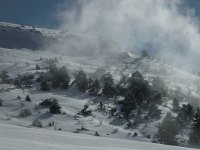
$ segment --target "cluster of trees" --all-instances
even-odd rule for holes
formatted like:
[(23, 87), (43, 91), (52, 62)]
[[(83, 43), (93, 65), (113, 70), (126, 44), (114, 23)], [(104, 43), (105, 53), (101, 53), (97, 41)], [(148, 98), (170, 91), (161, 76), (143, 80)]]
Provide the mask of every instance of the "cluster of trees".
[[(65, 67), (63, 67), (59, 68), (55, 66), (51, 68), (45, 73), (41, 73), (39, 77), (37, 78), (37, 82), (40, 82), (40, 89), (44, 91), (49, 91), (51, 87), (52, 88), (55, 88), (68, 89), (70, 85), (70, 77), (69, 73)], [(100, 85), (99, 81), (96, 79), (97, 80), (88, 79), (86, 73), (83, 71), (81, 70), (74, 74), (74, 80), (71, 84), (71, 86), (75, 86), (82, 92), (88, 92), (90, 95), (95, 96), (99, 94), (101, 88)]]
[[(50, 60), (45, 60), (48, 65), (48, 71), (44, 73), (40, 73), (36, 80), (36, 81), (40, 83), (40, 89), (44, 91), (48, 91), (52, 88), (56, 89), (57, 88), (66, 89), (70, 86), (75, 86), (82, 92), (87, 93), (92, 96), (100, 96), (102, 95), (108, 98), (112, 98), (118, 96), (123, 96), (124, 100), (121, 103), (121, 112), (128, 122), (130, 118), (135, 116), (143, 111), (147, 111), (150, 118), (159, 118), (161, 113), (157, 105), (161, 103), (162, 98), (166, 93), (166, 88), (164, 84), (160, 78), (154, 78), (151, 84), (146, 80), (143, 77), (141, 73), (137, 71), (130, 77), (123, 76), (119, 82), (115, 84), (112, 75), (109, 73), (104, 74), (103, 76), (98, 79), (93, 80), (87, 77), (86, 73), (81, 70), (74, 74), (74, 81), (70, 84), (70, 76), (68, 70), (64, 67), (57, 67), (56, 62), (58, 61), (53, 59), (48, 59)], [(34, 74), (27, 74), (22, 75), (18, 75), (18, 77), (13, 80), (14, 85), (20, 88), (24, 85), (31, 85), (35, 76)], [(8, 78), (5, 72), (1, 75), (4, 80)]]
[(34, 80), (35, 75), (30, 73), (26, 73), (22, 75), (17, 75), (17, 77), (13, 78), (12, 78), (9, 76), (7, 71), (3, 70), (0, 74), (1, 83), (6, 84), (13, 84), (18, 88), (26, 87), (30, 87), (30, 86), (33, 82), (33, 78)]
[[(125, 96), (125, 99), (121, 102), (122, 106), (122, 111), (124, 114), (124, 116), (128, 121), (130, 117), (135, 116), (139, 113), (139, 114), (143, 111), (148, 111), (149, 117), (154, 117), (159, 118), (161, 111), (159, 110), (157, 105), (162, 103), (162, 95), (163, 97), (165, 88), (163, 83), (162, 80), (157, 80), (157, 78), (156, 77), (157, 82), (154, 82), (153, 80), (153, 84), (151, 84), (143, 78), (142, 74), (140, 72), (136, 71), (136, 72), (132, 74), (132, 76), (125, 81), (126, 82), (121, 85), (127, 85), (122, 88), (120, 88), (121, 92), (120, 93)], [(122, 87), (120, 84), (118, 87)]]
[(82, 92), (86, 92), (89, 86), (89, 83), (86, 75), (84, 71), (80, 70), (82, 71), (78, 71), (80, 72), (74, 74), (75, 78), (74, 82), (72, 83), (77, 86), (78, 89)]
[[(128, 122), (130, 118), (135, 117), (138, 113), (142, 113), (142, 111), (147, 111), (148, 117), (153, 118), (159, 119), (162, 110), (159, 110), (157, 105), (161, 103), (162, 97), (166, 92), (164, 91), (166, 90), (164, 84), (161, 79), (157, 77), (157, 78), (153, 79), (152, 84), (151, 84), (146, 80), (143, 77), (141, 73), (137, 71), (133, 73), (131, 77), (122, 77), (119, 83), (115, 84), (112, 75), (109, 73), (104, 74), (103, 76), (98, 79), (93, 80), (87, 77), (86, 73), (81, 70), (74, 74), (74, 78), (73, 82), (69, 86), (70, 80), (70, 78), (66, 68), (64, 67), (59, 68), (55, 66), (50, 68), (48, 72), (41, 74), (37, 80), (37, 81), (42, 83), (40, 85), (42, 91), (49, 91), (50, 87), (54, 88), (58, 88), (66, 89), (71, 86), (76, 86), (80, 91), (88, 94), (94, 96), (100, 96), (102, 95), (108, 98), (112, 98), (117, 96), (121, 96), (125, 97), (121, 104), (121, 112)], [(83, 109), (82, 113), (85, 113), (86, 109)]]
[(57, 57), (53, 58), (48, 58), (50, 59), (40, 58), (40, 59), (43, 63), (44, 64), (44, 68), (49, 69), (54, 68), (58, 65), (57, 64), (59, 61)]
[(2, 83), (5, 84), (10, 84), (12, 81), (8, 74), (9, 73), (5, 70), (3, 70), (0, 74), (0, 78)]
[(193, 145), (200, 146), (200, 110), (198, 109), (195, 111), (193, 106), (190, 104), (182, 104), (184, 105), (180, 106), (178, 99), (175, 98), (173, 101), (173, 106), (172, 111), (177, 114), (176, 118), (175, 116), (174, 118), (171, 113), (167, 113), (166, 117), (164, 119), (160, 125), (159, 124), (158, 132), (155, 136), (157, 142), (164, 144), (171, 145), (178, 145), (178, 141), (177, 136), (178, 134), (182, 134), (180, 133), (185, 130), (190, 131), (189, 136), (189, 140), (188, 142)]
[(61, 107), (58, 102), (57, 99), (53, 98), (49, 98), (51, 99), (47, 99), (41, 102), (39, 105), (45, 107), (49, 108), (50, 113), (55, 114), (61, 114)]
[(101, 78), (103, 85), (103, 87), (102, 94), (109, 98), (113, 98), (111, 97), (118, 95), (117, 89), (115, 85), (114, 84), (114, 80), (111, 74), (109, 73), (105, 73), (107, 74), (104, 74)]
[(188, 129), (190, 130), (189, 137), (189, 143), (194, 146), (200, 146), (200, 111), (198, 107), (197, 110), (194, 110), (194, 107), (190, 104), (183, 104), (180, 108), (178, 112), (178, 115), (176, 119), (177, 121), (177, 125), (180, 131), (184, 129)]
[(70, 79), (69, 74), (66, 68), (66, 67), (62, 66), (64, 67), (59, 68), (55, 66), (51, 67), (46, 73), (41, 73), (37, 79), (37, 82), (40, 82), (40, 89), (44, 91), (49, 91), (51, 87), (55, 89), (57, 88), (66, 89), (69, 87)]
[(158, 131), (155, 137), (156, 137), (157, 141), (158, 142), (162, 144), (173, 145), (178, 145), (177, 139), (176, 137), (178, 133), (178, 128), (175, 120), (172, 116), (171, 113), (167, 113), (166, 117), (164, 119), (158, 128)]
[(18, 88), (27, 87), (32, 84), (32, 80), (34, 79), (34, 74), (26, 73), (22, 75), (17, 75), (17, 77), (16, 78), (12, 78), (9, 76), (7, 71), (3, 70), (0, 74), (1, 83), (6, 84), (13, 84)]

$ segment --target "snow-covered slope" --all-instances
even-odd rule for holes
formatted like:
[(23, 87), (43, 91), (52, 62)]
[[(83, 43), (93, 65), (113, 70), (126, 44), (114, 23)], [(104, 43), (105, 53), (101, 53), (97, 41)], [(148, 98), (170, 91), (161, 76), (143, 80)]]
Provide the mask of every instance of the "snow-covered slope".
[[(53, 149), (81, 149), (110, 149), (114, 147), (118, 149), (180, 149), (177, 147), (170, 147), (158, 145), (133, 142), (132, 141), (140, 141), (151, 142), (151, 139), (157, 131), (158, 124), (161, 120), (145, 124), (133, 129), (127, 129), (127, 122), (123, 119), (114, 118), (108, 114), (113, 104), (109, 103), (107, 99), (100, 97), (92, 97), (82, 93), (73, 87), (67, 90), (52, 90), (48, 92), (43, 92), (39, 90), (39, 84), (35, 83), (33, 87), (25, 89), (17, 89), (12, 85), (0, 85), (0, 97), (3, 101), (3, 105), (0, 109), (0, 134), (3, 135), (0, 139), (0, 145), (2, 144), (5, 149), (11, 149), (18, 146), (27, 149), (28, 145), (38, 145), (32, 149), (46, 149), (51, 147)], [(70, 34), (64, 31), (41, 29), (5, 23), (0, 23), (0, 39), (6, 37), (7, 40), (0, 43), (0, 59), (0, 72), (5, 69), (11, 77), (15, 77), (19, 74), (23, 74), (27, 72), (32, 73), (36, 72), (35, 68), (36, 64), (42, 64), (40, 58), (57, 58), (59, 61), (58, 66), (66, 66), (71, 74), (76, 71), (81, 69), (85, 71), (90, 78), (95, 78), (102, 76), (105, 72), (109, 72), (113, 75), (115, 82), (119, 81), (122, 75), (130, 76), (134, 71), (140, 71), (146, 79), (150, 80), (157, 75), (164, 80), (166, 84), (170, 89), (174, 89), (179, 86), (184, 94), (189, 94), (197, 98), (196, 104), (198, 105), (199, 94), (197, 88), (200, 82), (199, 76), (180, 70), (160, 62), (161, 61), (146, 58), (138, 60), (138, 56), (129, 53), (125, 51), (118, 51), (110, 52), (105, 49), (111, 50), (119, 47), (113, 42), (105, 42), (101, 40), (97, 43), (97, 39), (93, 40), (81, 36), (76, 34)], [(56, 98), (62, 107), (63, 115), (54, 115), (50, 114), (48, 109), (38, 107), (40, 101), (49, 98)], [(45, 50), (39, 51), (33, 51), (29, 49), (34, 49), (31, 45), (37, 46), (38, 44), (26, 42), (31, 39), (38, 40), (38, 35), (46, 38), (51, 41), (58, 40), (57, 44), (53, 48), (52, 46)], [(89, 47), (73, 47), (76, 42), (82, 45), (90, 45), (96, 43), (96, 50), (103, 47), (98, 45), (103, 45), (105, 51), (100, 54), (99, 52), (90, 53), (90, 51), (78, 53), (81, 49)], [(84, 117), (76, 114), (88, 103), (92, 112), (92, 116)], [(39, 119), (42, 123), (44, 129), (32, 129), (32, 120)], [(32, 115), (25, 117), (19, 117), (19, 112), (25, 108), (31, 111)], [(99, 111), (97, 106), (100, 101), (104, 102), (107, 111)], [(169, 111), (171, 106), (166, 102), (169, 107), (162, 109), (162, 117)], [(92, 135), (92, 137), (72, 134), (72, 132)], [(32, 101), (31, 103), (24, 100), (27, 94), (30, 96)], [(55, 126), (47, 126), (51, 121), (55, 121)], [(72, 47), (75, 48), (76, 53), (69, 53)], [(93, 137), (97, 130), (101, 137)], [(19, 94), (22, 100), (15, 99)], [(20, 42), (15, 42), (20, 35)], [(60, 43), (62, 49), (57, 49)], [(145, 135), (150, 135), (151, 138), (146, 138)], [(120, 139), (127, 139), (131, 141), (118, 140)], [(135, 131), (138, 135), (136, 138), (134, 135)], [(180, 137), (184, 140), (189, 137)], [(21, 40), (27, 35), (25, 41)], [(64, 51), (62, 46), (67, 46)], [(63, 131), (52, 131), (61, 129)], [(114, 140), (106, 138), (116, 138)], [(14, 142), (8, 142), (5, 140), (12, 141)], [(30, 30), (34, 30), (33, 34)], [(9, 46), (5, 46), (6, 42)]]
[(89, 37), (82, 35), (67, 32), (67, 31), (54, 30), (48, 29), (38, 28), (27, 26), (8, 23), (0, 22), (0, 47), (12, 49), (14, 48), (17, 49), (21, 49), (23, 48), (33, 50), (39, 50), (50, 49), (56, 51), (63, 51), (68, 52), (68, 55), (77, 55), (81, 56), (86, 55), (94, 55), (94, 52), (99, 51), (100, 51), (101, 48), (101, 53), (107, 53), (119, 49), (119, 45), (115, 42), (101, 39), (98, 39), (93, 37)]
[(90, 136), (70, 133), (51, 131), (46, 130), (42, 129), (27, 128), (14, 126), (12, 125), (0, 124), (0, 141), (1, 147), (0, 149), (5, 150), (37, 150), (35, 149), (42, 150), (64, 150), (68, 149), (73, 150), (109, 150), (113, 149), (118, 150), (170, 150), (193, 150), (191, 149), (171, 146), (167, 146), (156, 144), (136, 142), (125, 140), (120, 140), (107, 138)]

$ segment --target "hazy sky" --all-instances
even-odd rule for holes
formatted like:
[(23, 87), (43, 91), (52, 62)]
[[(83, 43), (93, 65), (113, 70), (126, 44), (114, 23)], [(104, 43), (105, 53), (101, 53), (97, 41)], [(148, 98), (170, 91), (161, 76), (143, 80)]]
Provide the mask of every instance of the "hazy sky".
[[(64, 1), (68, 1), (66, 2), (64, 7), (68, 9), (74, 5), (77, 0), (0, 0), (0, 21), (5, 22), (9, 22), (21, 24), (37, 26), (44, 27), (55, 28), (59, 25), (59, 21), (56, 18), (56, 13), (61, 6), (64, 5)], [(200, 0), (184, 0), (186, 5), (194, 8), (196, 12), (196, 14), (200, 16)]]

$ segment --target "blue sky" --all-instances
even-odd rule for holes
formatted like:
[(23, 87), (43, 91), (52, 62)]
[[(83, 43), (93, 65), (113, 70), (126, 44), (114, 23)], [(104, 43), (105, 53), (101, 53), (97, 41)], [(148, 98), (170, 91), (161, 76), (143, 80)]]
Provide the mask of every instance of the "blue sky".
[(57, 21), (55, 16), (54, 15), (57, 9), (57, 5), (60, 4), (61, 4), (65, 1), (63, 0), (0, 0), (0, 21), (6, 22), (10, 22), (15, 23), (29, 25), (44, 27), (48, 27), (53, 28), (57, 26), (58, 25), (58, 21)]
[[(57, 9), (57, 5), (62, 5), (65, 0), (6, 0), (0, 0), (0, 21), (3, 22), (10, 22), (20, 24), (30, 25), (42, 27), (52, 28), (56, 28), (59, 24), (58, 19), (57, 21), (55, 16)], [(189, 6), (195, 9), (197, 15), (200, 16), (200, 0), (185, 0), (185, 5)], [(65, 1), (68, 1), (68, 7), (70, 8), (76, 0), (67, 0)]]

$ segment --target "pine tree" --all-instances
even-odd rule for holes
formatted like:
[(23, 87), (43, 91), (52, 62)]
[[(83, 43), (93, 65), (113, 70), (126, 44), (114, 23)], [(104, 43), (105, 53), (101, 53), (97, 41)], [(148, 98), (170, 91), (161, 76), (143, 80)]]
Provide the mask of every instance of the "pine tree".
[(35, 69), (38, 70), (40, 70), (40, 67), (37, 63)]
[(43, 81), (42, 83), (41, 81), (40, 88), (42, 91), (49, 91), (50, 89), (50, 88), (49, 84), (45, 81)]
[(186, 128), (186, 127), (190, 125), (194, 115), (194, 113), (192, 105), (188, 104), (183, 104), (181, 108), (180, 108), (178, 113), (177, 120), (179, 128), (180, 129)]
[(64, 66), (60, 68), (54, 68), (48, 72), (51, 74), (52, 77), (51, 81), (52, 79), (52, 87), (54, 88), (58, 88), (67, 89), (69, 86), (70, 78), (68, 74), (68, 72), (65, 66)]
[(105, 83), (102, 93), (107, 97), (110, 98), (112, 97), (117, 93), (115, 87), (112, 85), (108, 83)]
[(7, 71), (3, 70), (0, 75), (0, 78), (3, 84), (4, 83), (5, 84), (9, 82), (9, 76)]
[(99, 92), (101, 88), (98, 80), (97, 79), (91, 83), (89, 87), (89, 91), (88, 91), (90, 95), (94, 96), (98, 95)]
[(149, 58), (149, 55), (146, 50), (143, 50), (141, 53), (141, 57), (142, 59), (145, 58)]
[(122, 76), (119, 82), (116, 87), (118, 94), (122, 96), (126, 96), (126, 95), (128, 88), (127, 89), (128, 85), (128, 77), (124, 76)]
[(180, 108), (179, 102), (177, 98), (174, 98), (173, 101), (173, 105), (172, 103), (173, 107), (172, 109), (174, 112), (178, 112)]
[(152, 87), (159, 93), (164, 96), (165, 95), (166, 95), (167, 88), (164, 82), (161, 78), (157, 76), (158, 77), (154, 77), (152, 81)]
[(176, 123), (173, 119), (171, 113), (167, 113), (167, 114), (160, 126), (159, 126), (157, 135), (156, 135), (158, 142), (162, 144), (173, 145), (178, 145), (178, 144), (176, 137), (177, 133), (178, 135), (178, 130), (176, 124)]
[(96, 136), (100, 136), (98, 132), (96, 130), (95, 135)]
[(189, 138), (189, 143), (193, 144), (194, 145), (198, 145), (199, 147), (200, 143), (200, 110), (198, 109), (194, 116), (193, 120), (192, 127)]
[(67, 67), (62, 67), (59, 69), (59, 73), (57, 77), (58, 78), (59, 78), (60, 85), (59, 83), (60, 87), (60, 88), (65, 89), (67, 89), (69, 86), (70, 78), (68, 74), (68, 72), (66, 68)]
[(133, 95), (133, 97), (136, 102), (137, 106), (142, 107), (146, 107), (148, 105), (150, 96), (149, 95), (150, 91), (149, 93), (149, 83), (145, 80), (144, 79), (141, 73), (137, 71), (136, 72), (132, 74), (132, 76), (129, 80), (128, 94), (129, 94)]
[(157, 108), (159, 107), (154, 104), (152, 104), (150, 105), (148, 111), (149, 109), (148, 116), (150, 116), (152, 118), (159, 119), (161, 114), (161, 110)]
[(54, 99), (51, 104), (50, 109), (49, 107), (50, 113), (55, 114), (61, 114), (61, 106), (59, 105), (57, 100), (55, 99)]
[(103, 81), (104, 86), (106, 83), (110, 85), (114, 85), (114, 80), (111, 74), (109, 73), (104, 74), (101, 78)]
[(132, 94), (128, 94), (125, 98), (122, 104), (121, 110), (123, 113), (125, 119), (128, 120), (129, 120), (130, 115), (133, 115), (131, 113), (133, 109), (134, 111), (137, 107), (136, 102), (134, 98), (134, 95)]
[(86, 92), (86, 91), (88, 87), (88, 82), (86, 74), (82, 71), (82, 70), (77, 73), (79, 74), (75, 74), (75, 81), (76, 85), (81, 92)]

